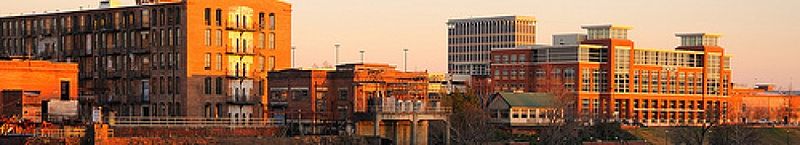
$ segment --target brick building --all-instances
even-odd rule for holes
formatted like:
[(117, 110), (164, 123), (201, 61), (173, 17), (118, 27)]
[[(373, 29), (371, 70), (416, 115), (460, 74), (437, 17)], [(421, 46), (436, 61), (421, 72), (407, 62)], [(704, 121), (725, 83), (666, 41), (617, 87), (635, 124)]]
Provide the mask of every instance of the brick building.
[[(80, 70), (77, 94), (94, 101), (110, 111), (117, 112), (117, 116), (173, 116), (246, 118), (262, 116), (266, 99), (266, 76), (268, 71), (290, 67), (291, 17), (291, 4), (277, 0), (263, 0), (259, 1), (241, 0), (216, 1), (212, 0), (138, 0), (137, 5), (129, 6), (0, 17), (0, 57), (19, 56), (31, 56), (35, 59), (63, 62), (77, 62)], [(213, 106), (220, 111), (213, 115), (204, 112), (204, 106)]]
[(55, 100), (76, 100), (78, 97), (78, 68), (77, 64), (71, 63), (56, 63), (44, 61), (31, 61), (14, 59), (16, 60), (0, 60), (0, 91), (0, 118), (10, 117), (14, 116), (37, 122), (40, 121), (42, 101)]
[(345, 64), (339, 65), (334, 69), (288, 69), (269, 73), (269, 117), (280, 120), (284, 119), (291, 123), (301, 119), (305, 133), (335, 133), (340, 131), (355, 132), (362, 135), (367, 135), (366, 131), (372, 131), (372, 122), (366, 114), (377, 106), (385, 103), (404, 102), (415, 102), (427, 105), (428, 99), (429, 75), (425, 72), (405, 72), (399, 71), (393, 66), (383, 64), (360, 63), (356, 64)]
[(736, 110), (736, 115), (741, 123), (761, 123), (796, 124), (794, 125), (800, 124), (800, 92), (792, 91), (784, 91), (774, 90), (773, 85), (765, 84), (760, 84), (755, 87), (738, 87), (733, 89), (732, 96), (737, 99), (741, 99), (740, 104), (736, 104), (736, 106), (740, 106), (738, 110)]
[(615, 25), (588, 25), (582, 27), (588, 31), (588, 35), (556, 35), (552, 46), (531, 46), (494, 49), (492, 53), (491, 77), (492, 91), (513, 91), (534, 92), (549, 88), (556, 84), (563, 89), (576, 92), (578, 97), (577, 110), (584, 118), (613, 120), (650, 125), (675, 125), (694, 124), (704, 121), (710, 121), (709, 116), (724, 122), (733, 119), (728, 116), (735, 102), (730, 102), (731, 80), (730, 58), (718, 44), (719, 35), (706, 33), (684, 33), (675, 35), (681, 38), (681, 44), (673, 50), (641, 48), (634, 48), (634, 43), (626, 37), (630, 27)]

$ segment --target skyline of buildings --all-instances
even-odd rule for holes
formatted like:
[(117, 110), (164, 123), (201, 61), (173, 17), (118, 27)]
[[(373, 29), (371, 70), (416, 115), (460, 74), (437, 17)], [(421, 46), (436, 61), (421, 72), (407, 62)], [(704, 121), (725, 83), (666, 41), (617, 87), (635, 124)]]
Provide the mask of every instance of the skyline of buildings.
[[(0, 118), (16, 133), (42, 132), (51, 123), (48, 113), (58, 114), (55, 128), (66, 129), (70, 126), (94, 127), (100, 134), (110, 133), (109, 129), (124, 129), (120, 133), (140, 134), (149, 129), (196, 128), (227, 128), (231, 131), (259, 136), (266, 134), (302, 136), (319, 135), (373, 137), (399, 144), (450, 144), (453, 115), (457, 125), (483, 126), (514, 134), (538, 134), (536, 126), (566, 126), (566, 120), (577, 122), (585, 127), (611, 122), (630, 127), (655, 126), (697, 126), (750, 123), (800, 125), (800, 101), (793, 91), (777, 91), (770, 85), (751, 88), (737, 86), (733, 80), (732, 56), (720, 44), (721, 34), (700, 32), (673, 34), (681, 40), (673, 49), (637, 48), (631, 37), (632, 26), (609, 24), (580, 25), (586, 33), (561, 33), (553, 35), (551, 45), (536, 43), (539, 24), (534, 17), (512, 15), (447, 19), (448, 73), (403, 70), (391, 64), (365, 62), (363, 49), (360, 63), (340, 63), (338, 56), (339, 43), (334, 44), (337, 50), (335, 66), (306, 68), (294, 66), (295, 49), (292, 45), (292, 4), (279, 0), (257, 1), (238, 0), (226, 1), (200, 0), (137, 0), (136, 5), (120, 7), (115, 1), (102, 0), (99, 9), (0, 17), (0, 84)], [(433, 124), (444, 129), (428, 132)]]
[[(753, 84), (761, 82), (773, 82), (781, 89), (788, 90), (791, 82), (800, 83), (797, 69), (791, 68), (780, 69), (756, 63), (762, 61), (785, 65), (791, 60), (787, 55), (798, 51), (789, 47), (779, 46), (780, 42), (791, 42), (786, 40), (796, 28), (790, 26), (799, 22), (786, 18), (786, 3), (798, 3), (793, 1), (779, 2), (757, 2), (741, 1), (725, 4), (732, 7), (754, 6), (746, 11), (736, 11), (721, 9), (707, 14), (721, 17), (705, 17), (691, 14), (689, 10), (706, 5), (718, 5), (712, 1), (698, 2), (688, 6), (683, 3), (631, 1), (623, 4), (635, 9), (649, 8), (638, 12), (643, 14), (663, 16), (656, 20), (652, 20), (644, 15), (606, 11), (594, 11), (592, 17), (584, 17), (593, 5), (611, 5), (597, 2), (583, 2), (513, 1), (496, 4), (481, 2), (459, 4), (451, 9), (425, 9), (415, 8), (414, 11), (406, 12), (392, 5), (408, 3), (417, 3), (417, 1), (399, 2), (382, 2), (374, 3), (375, 8), (355, 9), (365, 7), (354, 1), (345, 1), (337, 3), (316, 1), (303, 1), (287, 0), (298, 5), (294, 13), (302, 16), (293, 20), (295, 28), (292, 45), (297, 47), (297, 65), (302, 66), (311, 66), (333, 61), (332, 55), (313, 56), (320, 52), (327, 54), (333, 52), (332, 44), (339, 42), (344, 45), (340, 53), (344, 62), (358, 62), (358, 50), (366, 50), (368, 59), (402, 65), (402, 48), (410, 49), (409, 58), (425, 58), (429, 60), (409, 59), (409, 69), (442, 72), (446, 71), (447, 51), (440, 48), (446, 44), (439, 35), (447, 33), (442, 21), (452, 18), (498, 14), (518, 14), (535, 15), (540, 21), (539, 25), (549, 27), (537, 33), (547, 36), (561, 32), (580, 32), (579, 28), (574, 25), (612, 22), (634, 25), (651, 30), (644, 32), (639, 32), (631, 36), (649, 47), (660, 48), (672, 48), (679, 40), (667, 34), (674, 32), (690, 32), (705, 28), (711, 31), (729, 34), (722, 43), (727, 45), (730, 52), (740, 54), (746, 53), (750, 55), (736, 57), (738, 62), (732, 65), (740, 70), (735, 72), (734, 81), (741, 84)], [(48, 12), (77, 10), (82, 6), (84, 10), (97, 8), (97, 0), (87, 0), (50, 2), (46, 0), (34, 0), (19, 3), (0, 12), (4, 16)], [(331, 23), (326, 25), (320, 22), (345, 20), (360, 21), (374, 18), (379, 13), (362, 13), (366, 11), (377, 11), (390, 15), (382, 16), (403, 21), (393, 23), (380, 21), (362, 24)], [(396, 38), (407, 41), (415, 41), (414, 45), (403, 43), (386, 43), (385, 40), (375, 39), (385, 37), (374, 33), (383, 34), (391, 34)], [(564, 3), (570, 4), (584, 9), (563, 13), (561, 9), (544, 6)], [(660, 21), (690, 22), (703, 22), (701, 23), (674, 23), (670, 25), (659, 24)], [(551, 43), (550, 37), (538, 37), (537, 43)], [(320, 16), (325, 13), (340, 15), (339, 20)], [(428, 8), (437, 8), (445, 6), (438, 2), (424, 6)], [(135, 0), (120, 0), (121, 5), (133, 5)], [(680, 9), (666, 9), (660, 5), (672, 5)], [(322, 7), (318, 4), (335, 5), (338, 7)], [(761, 21), (771, 21), (776, 23), (755, 23)], [(410, 13), (420, 17), (407, 17)], [(493, 6), (475, 9), (484, 5)], [(374, 29), (353, 29), (368, 27)], [(506, 9), (498, 9), (501, 4)], [(760, 29), (741, 29), (751, 27)], [(434, 62), (430, 66), (425, 62)], [(416, 30), (432, 30), (422, 32)], [(318, 35), (303, 35), (314, 33)], [(742, 17), (730, 17), (736, 15)]]

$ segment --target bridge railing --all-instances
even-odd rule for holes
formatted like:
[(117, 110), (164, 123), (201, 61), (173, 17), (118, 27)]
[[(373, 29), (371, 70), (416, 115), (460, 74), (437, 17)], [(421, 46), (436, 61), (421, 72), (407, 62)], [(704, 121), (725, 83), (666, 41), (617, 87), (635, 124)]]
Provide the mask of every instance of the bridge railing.
[(276, 119), (250, 118), (214, 118), (192, 117), (153, 117), (131, 116), (116, 116), (114, 117), (108, 117), (108, 123), (112, 126), (138, 126), (145, 127), (149, 126), (156, 127), (168, 127), (172, 126), (179, 127), (179, 126), (186, 127), (264, 127), (276, 125), (283, 123), (283, 122)]
[(430, 107), (432, 106), (426, 107), (404, 107), (390, 106), (376, 105), (374, 106), (370, 106), (372, 112), (378, 113), (389, 114), (410, 114), (414, 113), (419, 114), (448, 114), (452, 112), (452, 108), (450, 107)]

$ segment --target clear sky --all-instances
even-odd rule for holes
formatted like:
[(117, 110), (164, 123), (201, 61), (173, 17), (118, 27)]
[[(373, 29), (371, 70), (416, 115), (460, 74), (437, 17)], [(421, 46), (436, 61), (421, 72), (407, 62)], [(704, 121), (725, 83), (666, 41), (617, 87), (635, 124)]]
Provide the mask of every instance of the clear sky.
[[(320, 65), (324, 62), (333, 63), (333, 43), (342, 43), (340, 59), (345, 62), (354, 62), (359, 60), (358, 50), (365, 50), (367, 62), (382, 62), (394, 64), (402, 67), (402, 48), (409, 49), (409, 70), (427, 70), (433, 72), (446, 72), (446, 22), (448, 18), (462, 18), (472, 16), (501, 15), (525, 15), (534, 16), (538, 19), (537, 34), (537, 43), (550, 44), (552, 34), (567, 32), (583, 32), (579, 26), (583, 24), (620, 24), (634, 26), (629, 35), (638, 48), (651, 48), (672, 49), (680, 43), (673, 33), (680, 32), (710, 32), (723, 34), (720, 44), (726, 49), (726, 53), (733, 54), (734, 81), (738, 83), (771, 82), (781, 85), (787, 89), (791, 79), (800, 89), (800, 34), (800, 11), (795, 8), (800, 5), (799, 0), (671, 0), (653, 1), (631, 0), (511, 0), (489, 1), (485, 0), (285, 0), (293, 4), (293, 45), (297, 47), (297, 64), (303, 66)], [(71, 9), (77, 9), (81, 6), (88, 7), (96, 7), (99, 0), (15, 0), (0, 6), (2, 15)], [(124, 4), (132, 4), (134, 0), (122, 0)]]

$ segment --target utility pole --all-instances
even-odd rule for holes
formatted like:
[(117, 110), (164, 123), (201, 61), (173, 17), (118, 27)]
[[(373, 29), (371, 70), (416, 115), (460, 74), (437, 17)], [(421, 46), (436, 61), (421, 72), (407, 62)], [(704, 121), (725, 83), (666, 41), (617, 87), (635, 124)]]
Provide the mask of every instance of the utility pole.
[(403, 49), (404, 53), (404, 71), (407, 72), (407, 61), (408, 49)]
[(338, 59), (339, 55), (339, 47), (342, 45), (338, 43), (336, 43), (335, 45), (334, 43), (335, 49), (335, 60), (334, 64), (335, 63), (334, 65), (338, 65), (339, 63), (339, 57)]

